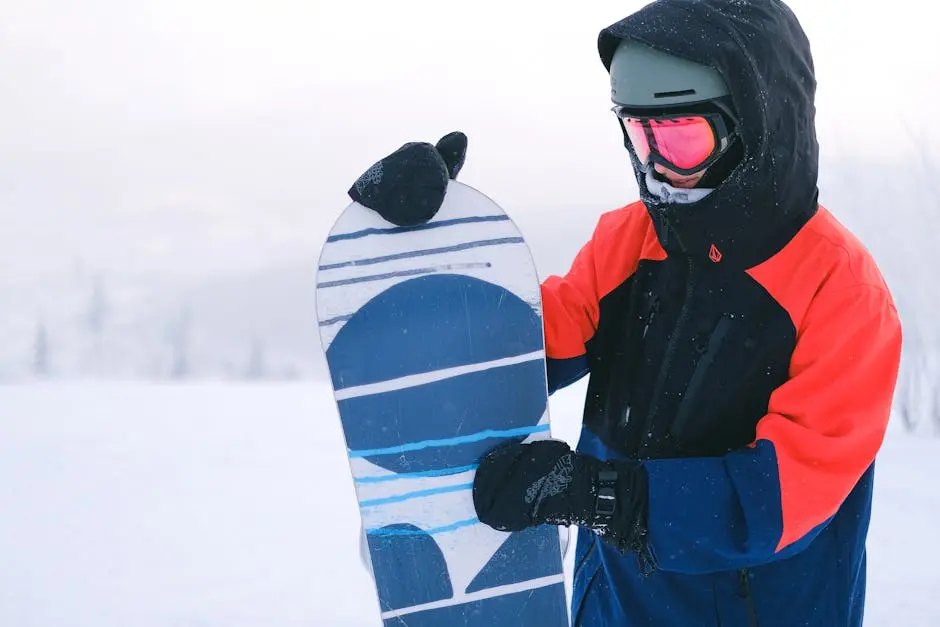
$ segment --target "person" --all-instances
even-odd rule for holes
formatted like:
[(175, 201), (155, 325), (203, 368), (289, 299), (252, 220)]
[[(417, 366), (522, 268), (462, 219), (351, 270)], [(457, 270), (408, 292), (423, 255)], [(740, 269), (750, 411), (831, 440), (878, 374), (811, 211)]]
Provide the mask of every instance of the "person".
[[(588, 376), (582, 429), (576, 450), (555, 439), (503, 444), (488, 452), (477, 470), (472, 494), (480, 521), (509, 532), (544, 524), (578, 526), (571, 614), (575, 626), (857, 627), (863, 622), (866, 587), (866, 540), (872, 508), (874, 461), (885, 436), (899, 365), (903, 332), (889, 289), (865, 246), (819, 202), (814, 67), (808, 39), (791, 9), (778, 0), (657, 0), (599, 32), (598, 53), (609, 74), (613, 109), (638, 185), (641, 199), (603, 214), (566, 274), (545, 278), (542, 289), (549, 387), (552, 392)], [(391, 220), (421, 221), (434, 213), (465, 157), (467, 136), (456, 131), (437, 143), (411, 142), (382, 161), (388, 178), (365, 176), (349, 193)]]

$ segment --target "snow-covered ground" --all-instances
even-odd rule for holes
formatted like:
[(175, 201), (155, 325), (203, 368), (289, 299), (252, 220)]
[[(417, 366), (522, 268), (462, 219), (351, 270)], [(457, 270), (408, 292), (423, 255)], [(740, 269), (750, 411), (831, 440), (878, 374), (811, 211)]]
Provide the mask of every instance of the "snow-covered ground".
[[(8, 627), (372, 627), (380, 624), (371, 585), (358, 557), (359, 520), (330, 389), (318, 383), (236, 385), (76, 384), (0, 386), (0, 625)], [(878, 475), (877, 504), (870, 539), (870, 585), (867, 626), (927, 627), (939, 624), (940, 548), (934, 525), (940, 510), (940, 493), (933, 483), (940, 474), (940, 440), (910, 437), (895, 428), (884, 447)], [(574, 441), (584, 389), (579, 385), (552, 398), (555, 436)]]

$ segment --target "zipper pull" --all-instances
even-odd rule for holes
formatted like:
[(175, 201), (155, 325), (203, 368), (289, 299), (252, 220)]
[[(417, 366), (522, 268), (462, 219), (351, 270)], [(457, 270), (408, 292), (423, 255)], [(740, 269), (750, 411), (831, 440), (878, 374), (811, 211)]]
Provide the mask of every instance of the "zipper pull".
[(657, 295), (652, 294), (649, 307), (645, 322), (645, 325), (642, 334), (642, 338), (645, 339), (648, 331), (659, 309), (659, 299)]
[(667, 247), (669, 242), (669, 232), (671, 228), (669, 220), (665, 209), (660, 208), (659, 211), (663, 226), (662, 245), (663, 249)]

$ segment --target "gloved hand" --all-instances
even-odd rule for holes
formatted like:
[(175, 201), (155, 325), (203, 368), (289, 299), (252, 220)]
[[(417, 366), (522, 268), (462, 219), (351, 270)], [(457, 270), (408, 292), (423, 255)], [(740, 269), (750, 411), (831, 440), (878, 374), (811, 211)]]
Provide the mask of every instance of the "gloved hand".
[(398, 226), (415, 226), (430, 220), (439, 210), (444, 198), (449, 180), (455, 180), (464, 163), (467, 149), (467, 136), (456, 130), (442, 137), (435, 146), (425, 142), (410, 142), (374, 164), (360, 176), (348, 191), (352, 200), (374, 210), (388, 221)]
[(638, 550), (646, 534), (647, 486), (645, 471), (638, 462), (603, 462), (590, 456), (573, 451), (563, 441), (547, 439), (525, 444), (513, 443), (497, 447), (485, 456), (477, 469), (472, 492), (475, 508), (480, 521), (499, 531), (517, 531), (540, 524), (573, 525), (590, 528), (620, 551)]

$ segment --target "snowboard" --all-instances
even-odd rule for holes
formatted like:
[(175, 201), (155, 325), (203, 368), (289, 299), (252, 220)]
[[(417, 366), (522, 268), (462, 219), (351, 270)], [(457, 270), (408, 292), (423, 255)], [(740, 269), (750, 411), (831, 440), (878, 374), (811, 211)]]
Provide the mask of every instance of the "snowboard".
[(396, 227), (355, 201), (339, 215), (322, 249), (317, 272), (316, 297), (319, 330), (344, 437), (381, 619), (384, 627), (490, 627), (494, 625), (536, 625), (540, 627), (569, 627), (559, 528), (547, 525), (513, 533), (496, 531), (476, 519), (471, 487), (478, 462), (492, 448), (508, 441), (529, 441), (550, 436), (540, 287), (531, 253), (515, 224), (497, 204), (470, 186), (450, 180), (441, 209), (430, 221), (415, 227)]

